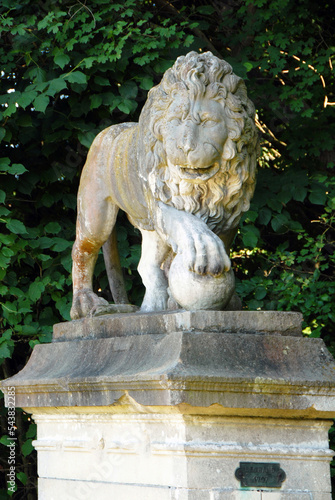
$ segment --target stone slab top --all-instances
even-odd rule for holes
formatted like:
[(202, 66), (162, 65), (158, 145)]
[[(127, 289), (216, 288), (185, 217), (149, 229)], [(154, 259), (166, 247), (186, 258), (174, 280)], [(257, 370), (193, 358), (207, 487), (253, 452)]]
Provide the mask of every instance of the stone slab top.
[(302, 336), (287, 335), (209, 332), (193, 330), (155, 334), (127, 335), (104, 338), (49, 343), (36, 345), (28, 363), (21, 372), (1, 383), (6, 402), (9, 390), (14, 390), (16, 405), (23, 408), (60, 407), (99, 407), (114, 406), (130, 396), (133, 405), (142, 405), (155, 411), (159, 408), (181, 409), (181, 405), (194, 408), (209, 408), (216, 404), (220, 414), (240, 415), (245, 414), (283, 416), (290, 418), (335, 418), (335, 362), (321, 339), (307, 339)]
[(180, 310), (168, 312), (150, 313), (111, 314), (55, 324), (53, 331), (53, 342), (75, 340), (94, 339), (120, 337), (132, 335), (163, 334), (171, 332), (206, 332), (254, 334), (269, 334), (285, 336), (301, 336), (302, 314), (297, 312), (264, 311), (191, 311)]
[(322, 340), (304, 338), (301, 333), (301, 313), (258, 311), (199, 311), (195, 312), (179, 311), (166, 313), (137, 313), (100, 316), (54, 325), (54, 343), (35, 345), (31, 358), (22, 371), (1, 383), (7, 403), (8, 391), (15, 390), (16, 405), (23, 408), (88, 407), (108, 408), (117, 412), (120, 405), (146, 412), (159, 411), (202, 412), (215, 410), (215, 414), (267, 416), (291, 418), (335, 418), (335, 362)]

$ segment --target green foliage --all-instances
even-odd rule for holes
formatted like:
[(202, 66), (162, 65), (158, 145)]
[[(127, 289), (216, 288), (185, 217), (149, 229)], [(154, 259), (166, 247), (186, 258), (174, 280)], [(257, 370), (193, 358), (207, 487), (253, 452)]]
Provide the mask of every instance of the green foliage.
[[(0, 7), (1, 60), (0, 133), (1, 146), (0, 169), (0, 250), (0, 292), (1, 320), (0, 357), (3, 377), (11, 376), (23, 367), (34, 345), (51, 340), (52, 324), (68, 319), (71, 301), (71, 248), (75, 237), (76, 195), (80, 173), (89, 147), (96, 134), (107, 126), (127, 120), (137, 120), (148, 90), (161, 79), (161, 74), (179, 54), (198, 47), (185, 19), (181, 24), (153, 12), (149, 5), (130, 0), (120, 3), (98, 0), (91, 5), (65, 0), (59, 2), (20, 0), (16, 2), (4, 0)], [(19, 411), (18, 431), (21, 462), (17, 464), (17, 490), (11, 497), (21, 499), (24, 495), (35, 496), (36, 461), (32, 446), (34, 427), (27, 428), (27, 416)], [(125, 268), (126, 282), (131, 301), (138, 304), (142, 300), (143, 290), (136, 270), (140, 253), (139, 235), (121, 214), (119, 236), (122, 263)], [(100, 257), (96, 269), (95, 290), (111, 300), (103, 263)], [(2, 408), (1, 421), (6, 429), (6, 411)], [(4, 446), (0, 452), (6, 465), (6, 450)], [(6, 483), (2, 481), (0, 488), (5, 496)]]
[[(22, 369), (35, 343), (50, 341), (53, 323), (68, 320), (71, 300), (71, 248), (75, 235), (76, 194), (81, 170), (90, 144), (97, 133), (111, 124), (137, 120), (149, 89), (160, 81), (162, 74), (178, 56), (192, 50), (211, 50), (231, 63), (236, 73), (246, 80), (250, 97), (255, 102), (262, 149), (256, 194), (234, 244), (233, 261), (237, 278), (237, 289), (247, 309), (299, 310), (304, 314), (304, 334), (324, 338), (331, 351), (335, 352), (334, 327), (334, 217), (335, 197), (332, 170), (335, 164), (333, 107), (334, 103), (333, 42), (334, 11), (330, 5), (306, 0), (253, 0), (188, 2), (159, 0), (153, 2), (97, 0), (93, 2), (38, 0), (2, 0), (0, 8), (0, 55), (1, 59), (0, 132), (0, 290), (1, 320), (0, 356), (4, 378)], [(11, 498), (35, 498), (35, 455), (32, 449), (35, 427), (24, 412), (18, 410), (17, 422), (21, 462), (17, 466), (17, 490)], [(144, 292), (136, 270), (140, 252), (139, 234), (120, 213), (118, 239), (130, 301), (139, 304)], [(103, 263), (100, 256), (96, 268), (95, 290), (111, 301)], [(6, 464), (5, 435), (0, 441), (2, 463)], [(0, 498), (6, 498), (6, 483), (0, 483)], [(6, 423), (6, 410), (1, 407), (1, 422)]]

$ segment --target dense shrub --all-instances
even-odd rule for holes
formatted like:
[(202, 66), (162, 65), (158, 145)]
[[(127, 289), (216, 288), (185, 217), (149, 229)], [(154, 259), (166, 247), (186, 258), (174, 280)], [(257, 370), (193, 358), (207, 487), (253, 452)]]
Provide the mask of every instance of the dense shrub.
[[(332, 68), (334, 61), (333, 41), (335, 21), (334, 8), (331, 4), (306, 0), (263, 0), (153, 1), (73, 0), (2, 0), (0, 10), (1, 99), (0, 220), (0, 300), (2, 308), (0, 350), (3, 377), (11, 376), (23, 367), (34, 344), (50, 341), (53, 323), (68, 320), (71, 298), (71, 247), (74, 239), (76, 195), (80, 173), (90, 144), (99, 131), (114, 123), (137, 120), (148, 91), (178, 56), (192, 50), (209, 50), (230, 62), (236, 72), (246, 80), (251, 99), (255, 102), (262, 149), (256, 194), (235, 242), (233, 256), (238, 291), (247, 309), (300, 310), (304, 316), (303, 330), (306, 335), (324, 338), (333, 354), (335, 346), (334, 327), (334, 218), (335, 198), (332, 171), (335, 162), (334, 79)], [(29, 416), (18, 410), (17, 420), (20, 454), (17, 465), (17, 491), (12, 498), (35, 499), (35, 456), (31, 444), (36, 429)], [(140, 303), (143, 291), (136, 269), (140, 251), (139, 233), (120, 215), (118, 238), (130, 298), (133, 303)], [(102, 260), (97, 264), (95, 289), (111, 301)], [(2, 446), (0, 467), (7, 471), (7, 448)], [(7, 498), (6, 484), (2, 481), (0, 498)], [(6, 410), (2, 408), (1, 423), (6, 430)], [(0, 443), (7, 445), (5, 432)]]

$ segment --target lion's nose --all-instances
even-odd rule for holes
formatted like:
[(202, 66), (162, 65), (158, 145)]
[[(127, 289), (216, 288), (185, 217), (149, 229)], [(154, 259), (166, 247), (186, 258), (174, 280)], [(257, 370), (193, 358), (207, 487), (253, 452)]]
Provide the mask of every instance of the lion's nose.
[(185, 154), (187, 155), (192, 151), (195, 149), (194, 145), (189, 143), (185, 143), (182, 148)]
[(196, 140), (193, 133), (190, 131), (188, 131), (184, 136), (182, 140), (182, 148), (185, 154), (187, 155), (192, 151), (196, 149)]
[(193, 141), (182, 139), (181, 138), (180, 144), (179, 142), (178, 148), (187, 156), (190, 152), (195, 150), (196, 148), (195, 142)]

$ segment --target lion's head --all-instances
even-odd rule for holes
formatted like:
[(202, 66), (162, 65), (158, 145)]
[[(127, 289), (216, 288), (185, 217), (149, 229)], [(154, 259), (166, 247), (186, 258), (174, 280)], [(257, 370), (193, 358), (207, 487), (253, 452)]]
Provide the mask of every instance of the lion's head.
[(148, 99), (142, 111), (139, 122), (144, 154), (144, 162), (141, 167), (148, 179), (151, 192), (154, 198), (181, 210), (189, 212), (203, 219), (214, 232), (218, 233), (236, 226), (242, 213), (248, 210), (250, 201), (254, 191), (258, 137), (254, 121), (254, 108), (247, 96), (246, 88), (243, 80), (234, 74), (230, 65), (214, 56), (211, 52), (200, 54), (192, 52), (178, 58), (172, 68), (166, 71), (160, 84), (149, 92)]

